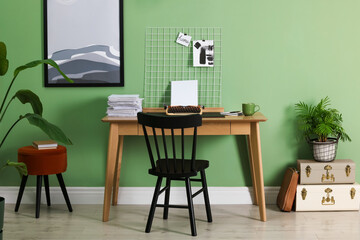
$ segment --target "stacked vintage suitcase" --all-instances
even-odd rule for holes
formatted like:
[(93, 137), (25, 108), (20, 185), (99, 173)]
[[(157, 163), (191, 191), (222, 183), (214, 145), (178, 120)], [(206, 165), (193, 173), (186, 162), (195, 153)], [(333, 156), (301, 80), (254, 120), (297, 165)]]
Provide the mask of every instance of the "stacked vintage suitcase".
[(360, 196), (360, 185), (355, 182), (355, 163), (349, 159), (338, 159), (331, 162), (319, 162), (312, 160), (297, 160), (298, 168), (300, 172), (300, 183), (297, 187), (296, 202), (296, 211), (336, 211), (359, 210)]

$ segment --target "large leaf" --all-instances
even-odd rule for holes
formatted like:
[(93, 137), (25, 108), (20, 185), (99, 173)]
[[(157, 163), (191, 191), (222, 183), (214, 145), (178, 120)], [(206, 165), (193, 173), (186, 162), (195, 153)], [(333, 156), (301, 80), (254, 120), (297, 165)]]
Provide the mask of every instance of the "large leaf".
[(22, 117), (26, 118), (29, 122), (29, 123), (40, 128), (41, 130), (49, 136), (49, 138), (63, 143), (72, 145), (72, 143), (70, 139), (66, 136), (60, 128), (49, 122), (39, 115), (35, 114), (28, 113)]
[(7, 53), (6, 47), (5, 43), (0, 41), (0, 59), (3, 58), (1, 59), (6, 59)]
[(30, 103), (33, 109), (34, 113), (39, 115), (42, 116), (43, 109), (42, 104), (38, 96), (30, 90), (20, 90), (13, 96), (19, 99), (21, 103), (26, 104), (26, 103)]
[(5, 75), (8, 69), (9, 63), (10, 62), (6, 59), (0, 59), (0, 76), (1, 76)]
[(0, 76), (1, 76), (5, 75), (8, 69), (9, 63), (9, 62), (6, 58), (7, 53), (6, 49), (6, 45), (2, 42), (0, 42)]
[(47, 59), (43, 60), (37, 60), (30, 62), (15, 69), (14, 74), (14, 78), (22, 71), (26, 69), (35, 67), (41, 64), (46, 64), (50, 65), (59, 71), (59, 72), (64, 78), (66, 80), (70, 83), (73, 83), (73, 80), (72, 80), (65, 75), (60, 69), (56, 62), (51, 59)]
[(15, 168), (19, 173), (21, 178), (23, 175), (27, 176), (28, 174), (27, 167), (25, 163), (21, 162), (11, 162), (8, 160), (6, 164), (6, 166), (15, 167)]

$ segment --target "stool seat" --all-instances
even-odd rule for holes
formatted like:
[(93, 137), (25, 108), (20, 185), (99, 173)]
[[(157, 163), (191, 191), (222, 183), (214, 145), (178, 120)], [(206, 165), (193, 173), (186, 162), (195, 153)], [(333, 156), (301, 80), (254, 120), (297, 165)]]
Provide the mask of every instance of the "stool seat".
[(66, 203), (69, 211), (72, 212), (72, 208), (62, 175), (62, 173), (66, 171), (67, 167), (67, 152), (66, 147), (60, 145), (55, 149), (47, 149), (39, 150), (32, 146), (26, 146), (18, 149), (18, 162), (22, 162), (26, 164), (28, 172), (28, 175), (27, 175), (22, 176), (22, 179), (15, 208), (15, 212), (17, 212), (20, 206), (21, 201), (28, 177), (30, 175), (37, 175), (36, 198), (36, 206), (35, 217), (39, 219), (40, 213), (40, 205), (41, 197), (42, 179), (44, 178), (46, 198), (48, 206), (51, 206), (50, 195), (49, 182), (48, 175), (56, 174), (57, 178), (63, 194)]
[(39, 150), (32, 146), (26, 146), (18, 149), (18, 162), (22, 162), (26, 164), (28, 171), (28, 175), (49, 175), (61, 173), (65, 172), (67, 168), (67, 156), (66, 147), (60, 145), (55, 149), (47, 149)]

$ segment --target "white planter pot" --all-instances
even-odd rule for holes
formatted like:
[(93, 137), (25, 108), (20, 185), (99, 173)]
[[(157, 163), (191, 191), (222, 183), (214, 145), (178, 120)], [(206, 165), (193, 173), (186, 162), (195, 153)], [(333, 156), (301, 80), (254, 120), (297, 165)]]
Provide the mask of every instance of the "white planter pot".
[(314, 160), (321, 162), (330, 162), (336, 159), (337, 146), (338, 140), (336, 139), (331, 139), (329, 138), (327, 142), (319, 142), (312, 140), (309, 142), (312, 146)]

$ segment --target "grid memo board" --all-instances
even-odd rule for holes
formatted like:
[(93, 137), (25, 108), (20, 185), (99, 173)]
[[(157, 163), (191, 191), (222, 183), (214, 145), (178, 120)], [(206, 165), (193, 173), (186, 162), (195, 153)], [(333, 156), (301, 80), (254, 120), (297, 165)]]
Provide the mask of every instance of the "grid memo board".
[[(221, 27), (147, 27), (146, 32), (145, 57), (145, 75), (144, 98), (144, 107), (163, 107), (165, 104), (170, 106), (171, 88), (171, 81), (192, 80), (198, 80), (198, 90), (199, 104), (208, 107), (221, 107), (222, 66), (221, 45)], [(214, 67), (193, 67), (192, 40), (214, 40)], [(176, 43), (179, 32), (192, 36), (191, 43), (188, 47)]]

